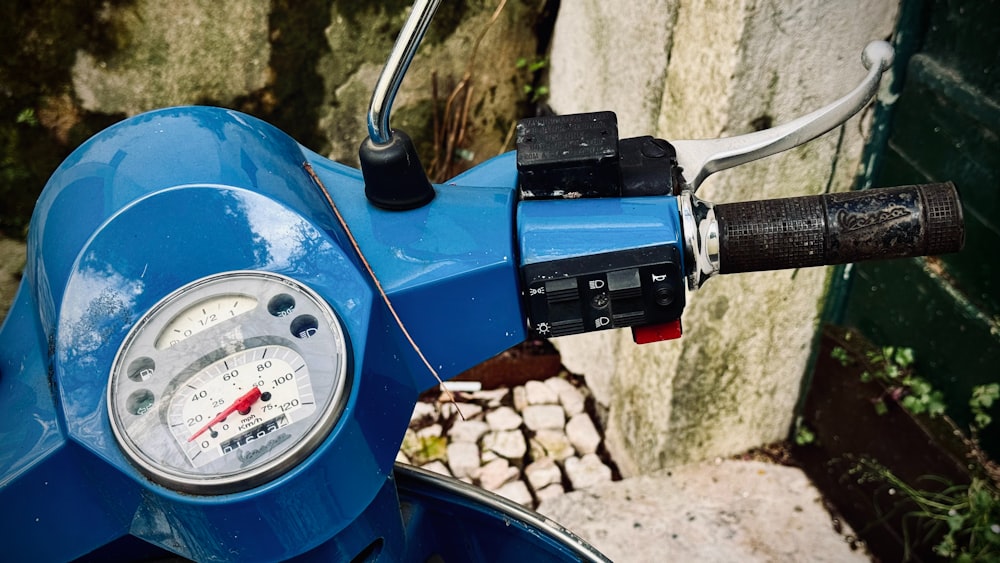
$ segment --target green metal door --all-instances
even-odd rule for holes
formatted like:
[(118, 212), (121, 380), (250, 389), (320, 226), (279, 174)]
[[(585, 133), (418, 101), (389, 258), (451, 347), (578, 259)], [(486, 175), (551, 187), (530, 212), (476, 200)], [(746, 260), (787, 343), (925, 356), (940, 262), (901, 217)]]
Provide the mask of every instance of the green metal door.
[[(974, 385), (1000, 381), (1000, 223), (1000, 11), (1000, 1), (904, 0), (896, 40), (898, 50), (893, 86), (876, 113), (875, 131), (863, 188), (954, 180), (960, 191), (967, 231), (966, 248), (960, 253), (941, 257), (860, 264), (852, 267), (852, 280), (836, 321), (856, 327), (877, 344), (905, 346), (915, 349), (918, 371), (945, 394), (949, 414), (964, 428), (971, 422), (968, 402)], [(993, 431), (980, 437), (994, 457), (1000, 456), (1000, 432)]]

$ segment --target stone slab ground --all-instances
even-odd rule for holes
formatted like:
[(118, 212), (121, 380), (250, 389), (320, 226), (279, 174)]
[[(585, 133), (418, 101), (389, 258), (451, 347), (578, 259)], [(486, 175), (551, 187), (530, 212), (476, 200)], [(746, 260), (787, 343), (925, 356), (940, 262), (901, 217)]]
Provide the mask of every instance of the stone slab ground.
[(823, 506), (821, 496), (800, 469), (756, 461), (718, 460), (608, 483), (573, 492), (542, 502), (537, 510), (579, 535), (616, 562), (702, 561), (707, 562), (862, 562), (871, 560), (863, 548), (852, 548), (853, 533), (846, 524), (834, 521)]

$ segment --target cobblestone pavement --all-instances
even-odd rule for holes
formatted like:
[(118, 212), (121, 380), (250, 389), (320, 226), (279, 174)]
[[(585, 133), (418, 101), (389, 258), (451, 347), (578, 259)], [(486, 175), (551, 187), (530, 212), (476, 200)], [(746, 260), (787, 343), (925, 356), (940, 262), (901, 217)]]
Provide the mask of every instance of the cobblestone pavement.
[(397, 461), (419, 466), (484, 488), (530, 508), (574, 490), (584, 489), (611, 481), (616, 473), (602, 446), (602, 435), (588, 405), (590, 392), (583, 384), (565, 373), (540, 381), (529, 381), (522, 385), (466, 393), (454, 392), (455, 403), (444, 393), (424, 397), (415, 407)]

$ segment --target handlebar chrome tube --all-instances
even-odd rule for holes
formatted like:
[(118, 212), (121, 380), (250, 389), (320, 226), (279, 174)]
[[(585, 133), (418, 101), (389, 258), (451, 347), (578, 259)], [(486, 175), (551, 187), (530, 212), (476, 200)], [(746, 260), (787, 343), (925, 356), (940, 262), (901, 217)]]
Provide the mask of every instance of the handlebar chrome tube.
[(379, 77), (373, 92), (367, 115), (367, 125), (370, 138), (377, 145), (384, 145), (389, 143), (392, 137), (392, 133), (389, 123), (389, 115), (393, 101), (419, 45), (439, 5), (442, 0), (416, 0)]
[(895, 52), (888, 42), (876, 41), (867, 45), (862, 54), (862, 62), (869, 71), (861, 83), (848, 94), (827, 106), (787, 123), (770, 129), (733, 137), (717, 139), (671, 141), (677, 153), (677, 160), (690, 190), (695, 193), (704, 180), (713, 173), (784, 151), (805, 143), (837, 127), (862, 109), (877, 93), (882, 73), (890, 67)]
[(687, 283), (690, 290), (697, 290), (707, 279), (720, 272), (720, 254), (719, 229), (712, 203), (701, 200), (694, 196), (690, 190), (685, 190), (677, 198), (682, 224), (685, 261), (689, 270)]

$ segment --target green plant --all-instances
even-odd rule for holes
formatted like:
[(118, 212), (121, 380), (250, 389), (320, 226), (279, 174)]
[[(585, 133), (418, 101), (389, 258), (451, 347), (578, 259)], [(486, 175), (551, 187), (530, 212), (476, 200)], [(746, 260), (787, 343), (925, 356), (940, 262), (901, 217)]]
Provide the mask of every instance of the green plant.
[(18, 114), (15, 119), (16, 123), (26, 124), (33, 127), (39, 124), (37, 117), (33, 108), (26, 108), (21, 110)]
[(441, 436), (430, 434), (421, 435), (415, 432), (408, 431), (405, 436), (401, 445), (401, 450), (406, 454), (413, 464), (422, 465), (436, 460), (443, 461), (447, 461), (447, 438)]
[(941, 490), (922, 489), (912, 486), (876, 461), (867, 458), (859, 461), (850, 473), (859, 475), (858, 483), (873, 482), (885, 484), (890, 495), (898, 495), (912, 502), (913, 509), (904, 515), (903, 535), (905, 550), (905, 558), (909, 560), (910, 550), (914, 543), (911, 533), (915, 530), (923, 533), (925, 538), (938, 533), (941, 539), (934, 546), (934, 552), (942, 557), (962, 562), (985, 561), (1000, 561), (1000, 491), (989, 480), (974, 476), (970, 484), (951, 485), (938, 478), (925, 476), (925, 480), (939, 483)]
[(973, 388), (972, 395), (969, 401), (970, 408), (973, 415), (973, 425), (976, 430), (981, 430), (987, 426), (992, 422), (992, 417), (985, 411), (1000, 399), (1000, 384), (996, 383), (980, 385)]
[(549, 95), (549, 86), (537, 84), (536, 78), (541, 71), (547, 68), (548, 64), (548, 59), (538, 59), (532, 60), (522, 57), (516, 61), (515, 68), (527, 74), (526, 82), (523, 86), (523, 92), (529, 103), (534, 103)]
[(840, 346), (835, 346), (831, 352), (831, 357), (839, 362), (841, 365), (846, 367), (852, 363), (852, 360), (846, 349)]
[[(860, 376), (862, 381), (878, 381), (886, 387), (886, 392), (872, 402), (877, 413), (884, 414), (889, 409), (884, 399), (891, 398), (898, 402), (912, 414), (927, 414), (932, 417), (941, 416), (945, 411), (944, 396), (939, 390), (935, 390), (927, 380), (915, 374), (913, 367), (915, 356), (912, 348), (887, 346), (866, 352), (867, 368)], [(837, 346), (831, 352), (831, 357), (840, 361), (842, 365), (848, 365), (851, 360), (849, 354), (843, 347)]]
[(883, 519), (903, 511), (901, 528), (906, 560), (915, 545), (931, 545), (936, 556), (955, 561), (1000, 561), (1000, 469), (979, 446), (975, 434), (993, 422), (989, 410), (1000, 402), (1000, 382), (974, 386), (968, 403), (973, 417), (972, 425), (964, 431), (946, 414), (943, 394), (914, 372), (915, 354), (911, 348), (890, 346), (867, 350), (852, 344), (849, 332), (829, 354), (844, 367), (858, 363), (861, 381), (878, 381), (884, 390), (872, 401), (878, 414), (887, 412), (889, 402), (896, 402), (909, 412), (939, 418), (948, 434), (956, 436), (967, 459), (968, 483), (954, 484), (937, 475), (906, 481), (878, 462), (869, 458), (856, 463), (849, 473), (859, 475), (858, 483), (870, 482), (885, 485), (883, 490), (896, 499), (890, 512), (878, 511)]
[(815, 443), (816, 439), (815, 432), (806, 425), (801, 417), (797, 417), (796, 419), (794, 431), (794, 441), (796, 445), (801, 446), (809, 445)]
[[(886, 398), (891, 397), (913, 414), (927, 414), (932, 417), (943, 415), (945, 411), (944, 396), (939, 390), (935, 390), (927, 380), (916, 375), (913, 369), (915, 357), (912, 348), (887, 346), (876, 350), (869, 351), (865, 354), (869, 369), (862, 372), (861, 380), (865, 382), (874, 380), (884, 384), (887, 392), (873, 401), (874, 407), (879, 414), (887, 412)], [(982, 430), (992, 422), (992, 417), (987, 411), (1000, 401), (1000, 383), (990, 383), (974, 387), (968, 403), (973, 417), (972, 427), (974, 431)], [(843, 366), (848, 366), (854, 362), (850, 354), (844, 347), (835, 346), (829, 355)]]

